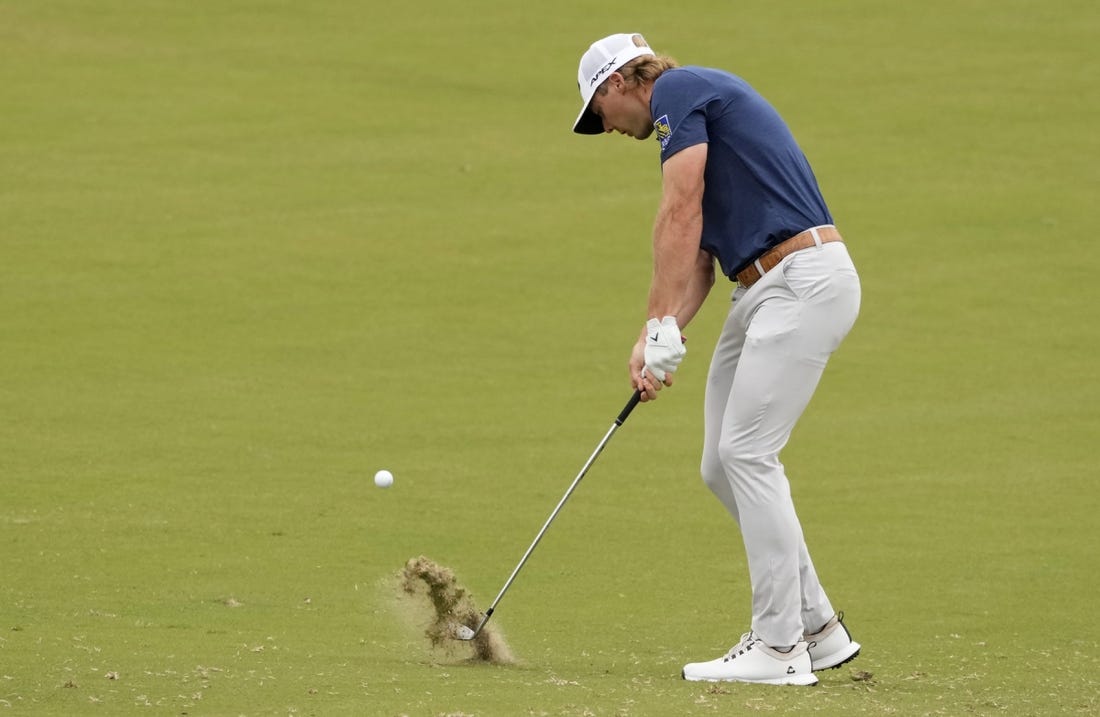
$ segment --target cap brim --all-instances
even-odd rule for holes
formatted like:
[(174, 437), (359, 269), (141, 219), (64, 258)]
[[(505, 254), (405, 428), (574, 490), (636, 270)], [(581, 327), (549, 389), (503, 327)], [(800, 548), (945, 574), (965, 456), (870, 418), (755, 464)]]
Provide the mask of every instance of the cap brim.
[(605, 131), (602, 120), (598, 115), (591, 111), (591, 98), (582, 109), (575, 122), (573, 129), (574, 133), (585, 135), (596, 135), (601, 134)]

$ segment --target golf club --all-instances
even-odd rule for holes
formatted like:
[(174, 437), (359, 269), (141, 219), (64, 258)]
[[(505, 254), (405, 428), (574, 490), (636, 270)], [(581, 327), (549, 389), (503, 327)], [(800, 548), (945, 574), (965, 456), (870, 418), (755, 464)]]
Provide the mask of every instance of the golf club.
[(576, 477), (554, 509), (501, 589), (475, 629), (464, 625), (456, 625), (454, 635), (456, 639), (467, 641), (472, 640), (480, 634), (500, 601), (565, 503), (618, 428), (624, 423), (641, 398), (641, 392), (636, 390)]

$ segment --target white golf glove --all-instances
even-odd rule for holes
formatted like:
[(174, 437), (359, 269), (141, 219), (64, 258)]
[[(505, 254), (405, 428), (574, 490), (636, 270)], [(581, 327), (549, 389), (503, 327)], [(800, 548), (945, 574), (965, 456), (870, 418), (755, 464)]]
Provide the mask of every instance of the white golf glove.
[(667, 373), (674, 373), (687, 352), (675, 316), (667, 316), (660, 320), (651, 317), (646, 323), (646, 337), (644, 355), (646, 372), (663, 383)]

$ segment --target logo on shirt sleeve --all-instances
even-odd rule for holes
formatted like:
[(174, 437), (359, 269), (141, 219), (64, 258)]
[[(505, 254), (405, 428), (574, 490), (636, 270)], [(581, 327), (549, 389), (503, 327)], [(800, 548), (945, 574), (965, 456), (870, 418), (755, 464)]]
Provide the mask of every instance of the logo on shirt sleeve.
[(667, 114), (657, 119), (653, 124), (656, 134), (658, 140), (662, 151), (666, 149), (671, 138), (672, 131)]

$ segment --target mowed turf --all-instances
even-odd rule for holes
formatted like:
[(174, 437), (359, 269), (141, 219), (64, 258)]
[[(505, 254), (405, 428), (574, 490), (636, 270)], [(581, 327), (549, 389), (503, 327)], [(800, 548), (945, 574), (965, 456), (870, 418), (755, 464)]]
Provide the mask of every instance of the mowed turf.
[[(124, 2), (0, 3), (0, 714), (358, 715), (1097, 714), (1100, 685), (1095, 606), (1100, 320), (1095, 219), (1100, 11), (1090, 2), (687, 2), (629, 9), (580, 3)], [(520, 662), (510, 665), (467, 664), (463, 651), (432, 652), (416, 624), (427, 615), (396, 588), (404, 561), (423, 554), (453, 569), (484, 609), (630, 394), (623, 366), (644, 314), (651, 223), (661, 180), (653, 143), (573, 136), (576, 59), (592, 39), (616, 31), (637, 31), (682, 62), (722, 66), (745, 76), (782, 111), (808, 154), (863, 277), (864, 309), (783, 456), (815, 563), (865, 653), (809, 690), (681, 682), (682, 663), (717, 656), (749, 626), (747, 576), (739, 534), (697, 477), (702, 383), (731, 287), (720, 285), (693, 325), (678, 385), (630, 417), (567, 505), (493, 617)], [(394, 471), (395, 487), (380, 491), (369, 480), (379, 467)]]

